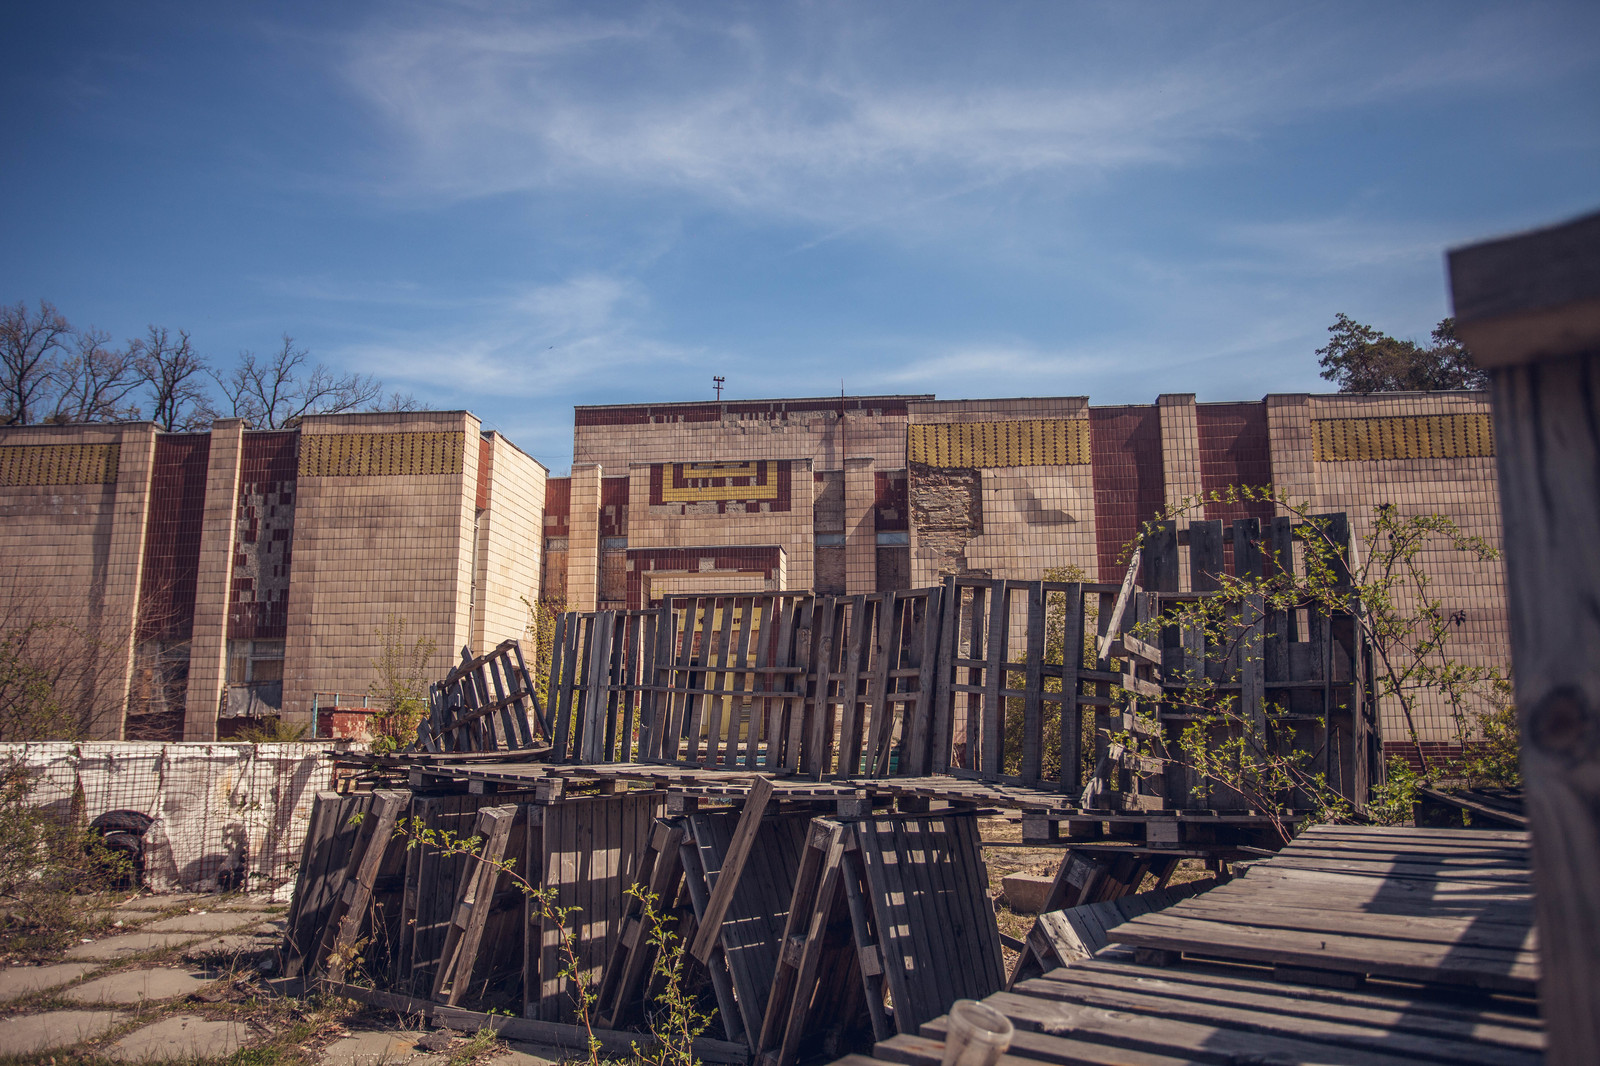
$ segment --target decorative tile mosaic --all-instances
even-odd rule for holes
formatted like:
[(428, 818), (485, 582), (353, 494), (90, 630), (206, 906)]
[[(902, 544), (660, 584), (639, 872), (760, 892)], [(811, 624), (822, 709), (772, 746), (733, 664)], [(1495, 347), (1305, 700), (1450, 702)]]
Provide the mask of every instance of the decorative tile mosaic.
[(300, 440), (299, 477), (460, 475), (463, 470), (465, 436), (461, 431), (441, 432), (352, 433), (346, 434), (305, 434)]
[(1091, 461), (1089, 421), (1081, 419), (1052, 419), (958, 423), (916, 424), (908, 426), (908, 457), (910, 461), (940, 468), (997, 468), (1023, 466), (1085, 465)]
[(1314, 458), (1319, 462), (1491, 457), (1495, 454), (1491, 416), (1487, 413), (1380, 417), (1374, 418), (1313, 420)]
[(56, 445), (16, 445), (0, 447), (0, 486), (13, 487), (95, 484), (111, 484), (117, 481), (120, 453), (120, 444), (60, 444)]

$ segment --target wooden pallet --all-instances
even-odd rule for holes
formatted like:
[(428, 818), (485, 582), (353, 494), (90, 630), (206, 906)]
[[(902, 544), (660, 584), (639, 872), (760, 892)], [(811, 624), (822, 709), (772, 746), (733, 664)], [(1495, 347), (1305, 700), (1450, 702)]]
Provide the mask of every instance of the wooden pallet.
[(1532, 919), (1527, 834), (1513, 831), (1389, 830), (1367, 827), (1321, 826), (1308, 831), (1272, 859), (1254, 866), (1245, 877), (1162, 912), (1128, 921), (1113, 933), (1114, 942), (1158, 952), (1167, 960), (1196, 955), (1272, 966), (1287, 975), (1349, 983), (1376, 977), (1533, 996), (1540, 971)]
[(801, 862), (757, 1048), (765, 1064), (788, 1066), (822, 1033), (846, 1039), (855, 1028), (883, 1037), (893, 1031), (912, 1032), (956, 999), (980, 997), (1004, 986), (999, 939), (972, 815), (900, 814), (845, 821), (816, 818)]
[(461, 662), (440, 681), (429, 685), (429, 713), (418, 726), (417, 748), (432, 753), (473, 752), (526, 749), (535, 745), (534, 728), (542, 738), (549, 734), (544, 712), (527, 670), (519, 642), (507, 639), (485, 655), (474, 657), (469, 647), (462, 647)]
[(1109, 943), (1111, 931), (1124, 922), (1140, 915), (1163, 909), (1213, 887), (1216, 883), (1215, 878), (1205, 878), (1169, 888), (1163, 887), (1136, 894), (1121, 894), (1050, 910), (1040, 914), (1025, 940), (1007, 984), (1008, 990), (1024, 980), (1045, 975), (1058, 967), (1081, 962), (1092, 957)]
[(359, 825), (374, 799), (371, 793), (345, 795), (323, 791), (315, 796), (296, 877), (296, 888), (288, 916), (284, 952), (286, 977), (297, 977), (309, 972), (308, 961), (313, 959), (328, 927), (332, 911), (342, 892), (351, 854), (359, 834)]
[[(1016, 1030), (1005, 1060), (1014, 1063), (1135, 1063), (1164, 1066), (1190, 1062), (1309, 1062), (1358, 1066), (1398, 1066), (1421, 1063), (1490, 1066), (1535, 1066), (1543, 1061), (1544, 1033), (1536, 1014), (1513, 1007), (1455, 1004), (1404, 991), (1376, 994), (1285, 985), (1241, 970), (1197, 966), (1161, 971), (1123, 959), (1096, 958), (1059, 969), (983, 1001), (1012, 1020)], [(878, 1043), (873, 1056), (855, 1055), (839, 1060), (838, 1066), (939, 1066), (949, 1021), (941, 1016), (922, 1028), (920, 1034), (902, 1034)]]
[(501, 895), (500, 888), (509, 878), (502, 866), (511, 856), (514, 829), (525, 809), (517, 804), (482, 808), (478, 812), (473, 835), (481, 840), (474, 862), (461, 879), (436, 971), (431, 995), (434, 1000), (449, 1006), (458, 1005), (480, 967), (480, 952), (491, 917), (497, 913), (503, 914), (521, 901), (521, 894), (511, 890), (512, 900)]

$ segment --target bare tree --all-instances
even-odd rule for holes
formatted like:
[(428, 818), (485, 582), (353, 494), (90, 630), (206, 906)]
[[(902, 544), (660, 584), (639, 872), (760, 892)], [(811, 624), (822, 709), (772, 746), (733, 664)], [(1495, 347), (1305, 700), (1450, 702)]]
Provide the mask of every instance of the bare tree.
[(206, 359), (194, 351), (188, 332), (179, 329), (175, 341), (166, 328), (151, 325), (145, 338), (130, 342), (133, 364), (143, 384), (150, 390), (151, 406), (150, 419), (165, 431), (181, 431), (205, 428), (215, 416), (205, 382), (212, 372)]
[(71, 335), (71, 327), (50, 303), (40, 300), (37, 314), (30, 313), (23, 301), (0, 309), (0, 424), (27, 424), (34, 421), (56, 384), (60, 355)]
[(383, 383), (371, 377), (354, 374), (338, 375), (321, 363), (309, 364), (309, 350), (295, 346), (293, 338), (285, 333), (280, 348), (264, 359), (249, 350), (241, 353), (239, 363), (227, 380), (217, 379), (236, 416), (244, 418), (259, 428), (277, 429), (295, 426), (306, 415), (336, 413), (360, 409), (379, 409), (383, 396)]
[(130, 401), (134, 392), (144, 384), (136, 364), (134, 345), (119, 349), (108, 347), (109, 334), (91, 327), (74, 333), (74, 353), (59, 362), (55, 393), (54, 410), (47, 421), (59, 423), (108, 422), (139, 419), (139, 405)]

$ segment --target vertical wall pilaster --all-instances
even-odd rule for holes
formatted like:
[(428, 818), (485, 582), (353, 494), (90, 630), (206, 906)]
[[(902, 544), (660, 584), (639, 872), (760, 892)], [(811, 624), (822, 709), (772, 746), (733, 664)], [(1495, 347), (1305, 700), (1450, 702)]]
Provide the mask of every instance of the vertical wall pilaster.
[[(1165, 505), (1169, 510), (1175, 508), (1186, 498), (1198, 496), (1202, 491), (1202, 482), (1195, 394), (1162, 394), (1158, 399), (1161, 433)], [(1189, 517), (1203, 517), (1197, 514)]]
[(104, 574), (98, 583), (103, 602), (102, 617), (105, 637), (114, 648), (119, 634), (126, 634), (126, 644), (120, 657), (119, 670), (108, 678), (120, 710), (114, 720), (93, 723), (88, 739), (122, 739), (130, 694), (138, 634), (144, 551), (148, 528), (151, 480), (154, 464), (156, 429), (151, 422), (131, 427), (120, 438), (118, 473)]
[(875, 481), (875, 460), (871, 457), (855, 457), (845, 459), (844, 523), (846, 542), (846, 589), (849, 594), (871, 593), (876, 591), (876, 537), (874, 505), (876, 496)]
[[(1165, 507), (1170, 512), (1182, 505), (1185, 500), (1192, 500), (1203, 492), (1195, 394), (1164, 394), (1157, 397), (1161, 436)], [(1189, 521), (1205, 518), (1204, 506), (1191, 506), (1187, 512), (1177, 517), (1178, 529), (1184, 529)], [(1190, 588), (1188, 552), (1182, 550), (1179, 554), (1180, 588)]]
[(217, 718), (227, 678), (227, 630), (233, 554), (235, 549), (239, 483), (244, 424), (240, 418), (217, 419), (212, 426), (197, 577), (183, 740), (208, 741), (216, 738)]
[(1313, 457), (1310, 396), (1306, 394), (1272, 394), (1265, 398), (1268, 421), (1273, 487), (1279, 494), (1287, 494), (1290, 499), (1312, 501), (1319, 495)]
[(600, 572), (599, 525), (603, 468), (600, 464), (586, 463), (572, 466), (567, 597), (574, 611), (593, 611), (597, 609)]

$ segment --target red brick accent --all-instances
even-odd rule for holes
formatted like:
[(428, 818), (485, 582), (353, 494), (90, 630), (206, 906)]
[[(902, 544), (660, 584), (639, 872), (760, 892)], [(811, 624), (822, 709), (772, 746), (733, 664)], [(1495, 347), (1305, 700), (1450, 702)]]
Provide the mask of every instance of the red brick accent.
[(1125, 545), (1138, 531), (1141, 523), (1154, 517), (1166, 505), (1159, 414), (1157, 406), (1089, 408), (1096, 524), (1096, 539), (1099, 580), (1109, 582), (1122, 579), (1117, 563)]
[(712, 570), (721, 572), (760, 573), (769, 580), (776, 577), (782, 550), (776, 546), (714, 546), (698, 548), (627, 549), (627, 603), (629, 608), (637, 609), (643, 606), (643, 591), (642, 574), (649, 572), (700, 572), (702, 560), (710, 560)]
[[(1269, 431), (1265, 402), (1228, 404), (1202, 404), (1196, 406), (1202, 490), (1208, 493), (1225, 489), (1231, 485), (1261, 487), (1270, 486), (1272, 479)], [(1258, 518), (1266, 524), (1275, 514), (1271, 502), (1208, 503), (1204, 506), (1204, 518), (1230, 523), (1238, 519)], [(1224, 544), (1226, 569), (1233, 574), (1233, 545), (1229, 542)]]
[(481, 436), (478, 454), (475, 507), (480, 511), (488, 508), (493, 464), (493, 438), (489, 436)]
[[(293, 518), (297, 479), (297, 431), (253, 431), (243, 434), (239, 491), (240, 516), (236, 539), (241, 543), (255, 543), (264, 533), (273, 546), (267, 554), (279, 557), (270, 564), (274, 571), (262, 576), (278, 590), (267, 589), (265, 600), (256, 596), (256, 578), (234, 574), (230, 582), (227, 635), (231, 639), (285, 639), (287, 626), (288, 572), (292, 562)], [(244, 554), (235, 555), (235, 566), (243, 565)], [(241, 595), (247, 592), (252, 594), (248, 600)]]
[(545, 537), (567, 537), (570, 533), (571, 477), (549, 478), (546, 485), (545, 522), (544, 533)]
[(788, 414), (849, 411), (864, 412), (880, 416), (907, 417), (909, 400), (932, 400), (931, 394), (910, 396), (825, 398), (770, 401), (742, 401), (663, 404), (617, 407), (576, 407), (574, 413), (575, 426), (604, 426), (717, 422), (727, 414), (742, 420), (779, 417)]
[(141, 581), (140, 639), (176, 641), (191, 638), (209, 455), (210, 434), (164, 434), (157, 437), (152, 473), (149, 513)]
[(599, 537), (623, 537), (627, 536), (629, 497), (629, 477), (625, 475), (614, 477), (603, 477), (601, 485), (601, 502), (599, 528)]

